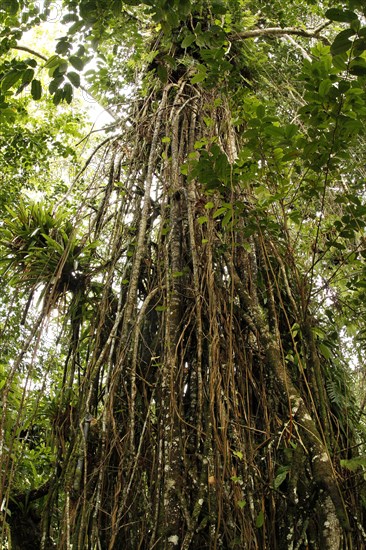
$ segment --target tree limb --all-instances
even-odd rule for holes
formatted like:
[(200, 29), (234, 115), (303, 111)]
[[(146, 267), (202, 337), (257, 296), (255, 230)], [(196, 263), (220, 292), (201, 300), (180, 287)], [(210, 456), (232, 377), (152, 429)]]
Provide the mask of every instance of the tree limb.
[(292, 35), (310, 38), (315, 38), (319, 39), (328, 46), (330, 44), (329, 40), (323, 36), (319, 35), (320, 31), (327, 25), (323, 25), (313, 30), (301, 29), (294, 27), (275, 27), (261, 28), (248, 30), (234, 34), (232, 38), (239, 39), (246, 39), (260, 37), (272, 37), (279, 36)]
[(47, 61), (47, 57), (46, 57), (42, 54), (41, 54), (26, 46), (18, 45), (16, 46), (12, 46), (12, 49), (17, 50), (24, 51), (28, 53), (45, 61)]
[(49, 479), (43, 484), (37, 488), (12, 495), (12, 496), (9, 502), (8, 509), (12, 510), (19, 507), (19, 505), (25, 506), (26, 504), (39, 499), (45, 496), (49, 491), (51, 484), (51, 479)]

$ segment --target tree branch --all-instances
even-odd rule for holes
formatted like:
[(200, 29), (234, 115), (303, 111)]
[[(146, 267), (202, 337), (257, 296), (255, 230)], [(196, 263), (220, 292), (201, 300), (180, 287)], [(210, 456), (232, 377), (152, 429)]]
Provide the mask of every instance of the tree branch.
[(328, 23), (323, 25), (313, 30), (301, 29), (294, 27), (283, 27), (285, 28), (277, 27), (260, 28), (256, 29), (248, 30), (234, 34), (232, 38), (239, 39), (244, 39), (260, 37), (272, 37), (279, 36), (292, 35), (310, 38), (315, 38), (319, 39), (326, 44), (329, 45), (330, 43), (327, 38), (320, 35), (320, 31), (328, 25)]
[(18, 45), (14, 46), (13, 45), (11, 49), (17, 50), (24, 51), (28, 53), (45, 61), (47, 61), (47, 57), (46, 57), (30, 48), (26, 46)]
[(49, 479), (39, 487), (31, 490), (30, 491), (26, 491), (12, 495), (8, 505), (9, 510), (13, 510), (19, 507), (19, 505), (25, 506), (26, 504), (39, 499), (47, 495), (51, 485), (51, 479)]
[(301, 45), (296, 42), (292, 37), (287, 34), (283, 36), (284, 39), (291, 43), (294, 47), (300, 51), (303, 57), (309, 61), (313, 60), (312, 59), (311, 57)]

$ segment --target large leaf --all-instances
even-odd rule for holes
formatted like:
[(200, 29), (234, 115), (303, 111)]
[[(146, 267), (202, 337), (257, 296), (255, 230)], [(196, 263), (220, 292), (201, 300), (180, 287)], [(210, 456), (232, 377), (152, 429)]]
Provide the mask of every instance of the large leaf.
[(350, 67), (350, 73), (359, 76), (365, 76), (366, 74), (366, 61), (365, 59), (361, 57), (357, 57), (351, 62)]
[(56, 67), (62, 63), (62, 60), (59, 55), (54, 55), (50, 57), (45, 64), (44, 67), (50, 69), (54, 67)]
[(76, 70), (81, 71), (84, 67), (84, 63), (82, 59), (79, 57), (74, 55), (69, 57), (69, 62)]
[(77, 73), (73, 71), (69, 71), (66, 75), (68, 79), (69, 79), (73, 86), (77, 88), (80, 87), (80, 75)]
[(23, 74), (23, 72), (15, 69), (6, 74), (1, 81), (1, 88), (4, 92), (10, 89), (11, 88), (19, 81)]
[(344, 22), (351, 22), (354, 20), (358, 19), (356, 13), (350, 10), (344, 9), (344, 10), (337, 8), (330, 8), (332, 9), (328, 9), (325, 13), (325, 16), (329, 19), (333, 21)]
[(352, 47), (352, 43), (349, 39), (357, 33), (351, 29), (346, 29), (337, 35), (331, 46), (331, 54), (336, 55), (342, 54), (348, 51)]
[(41, 98), (42, 94), (42, 86), (40, 81), (36, 79), (35, 78), (32, 82), (31, 87), (31, 93), (32, 97), (34, 100), (38, 100)]

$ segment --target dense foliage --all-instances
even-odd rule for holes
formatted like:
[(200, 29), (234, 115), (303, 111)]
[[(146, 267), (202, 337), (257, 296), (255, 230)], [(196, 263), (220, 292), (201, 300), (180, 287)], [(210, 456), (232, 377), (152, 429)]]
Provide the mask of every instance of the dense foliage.
[[(286, 3), (248, 0), (62, 1), (63, 36), (57, 38), (56, 52), (45, 53), (26, 43), (28, 30), (48, 20), (52, 4), (10, 0), (0, 7), (0, 112), (2, 117), (0, 159), (4, 181), (0, 198), (5, 210), (0, 229), (3, 290), (0, 304), (2, 413), (0, 431), (2, 545), (14, 549), (197, 549), (201, 548), (356, 549), (365, 546), (365, 459), (364, 393), (366, 217), (364, 155), (366, 108), (366, 32), (363, 2), (333, 3), (296, 0)], [(79, 136), (82, 117), (74, 107), (76, 91), (82, 88), (116, 119), (69, 186), (54, 171), (60, 158), (81, 162), (71, 139)], [(43, 104), (43, 118), (31, 108)]]

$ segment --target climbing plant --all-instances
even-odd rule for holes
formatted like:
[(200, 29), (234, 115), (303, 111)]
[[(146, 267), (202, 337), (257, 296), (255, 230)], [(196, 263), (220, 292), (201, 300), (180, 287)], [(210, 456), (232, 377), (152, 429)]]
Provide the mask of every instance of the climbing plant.
[(48, 57), (23, 44), (25, 29), (47, 18), (47, 1), (43, 12), (29, 3), (9, 2), (1, 9), (2, 47), (7, 60), (1, 72), (1, 106), (7, 118), (20, 86), (30, 89), (33, 102), (48, 94), (56, 107), (72, 104), (75, 90), (83, 87), (115, 117), (114, 131), (103, 137), (66, 194), (51, 203), (27, 200), (8, 207), (1, 226), (3, 280), (13, 291), (16, 314), (3, 321), (4, 364), (2, 368), (1, 466), (2, 542), (10, 548), (104, 549), (141, 548), (171, 549), (226, 548), (361, 548), (365, 543), (364, 506), (364, 397), (360, 362), (364, 352), (363, 291), (365, 223), (363, 152), (365, 120), (365, 36), (360, 2), (335, 6), (295, 0), (289, 4), (245, 1), (63, 1), (62, 16), (65, 31)]

